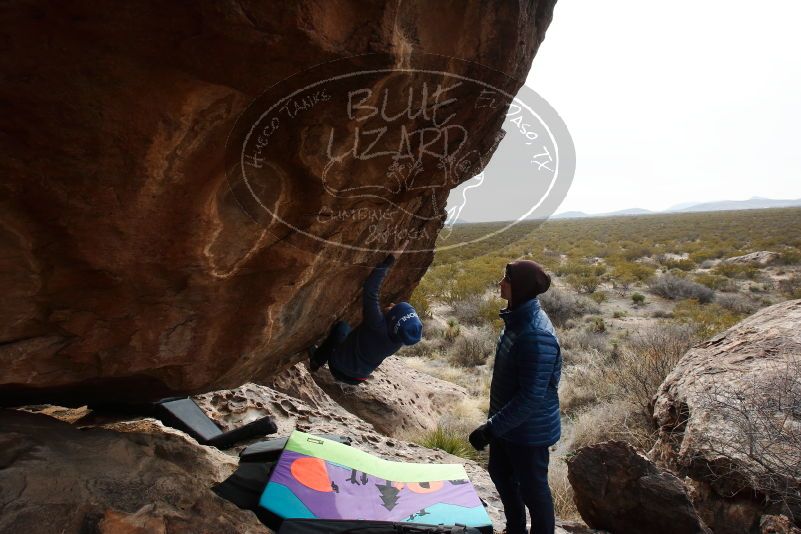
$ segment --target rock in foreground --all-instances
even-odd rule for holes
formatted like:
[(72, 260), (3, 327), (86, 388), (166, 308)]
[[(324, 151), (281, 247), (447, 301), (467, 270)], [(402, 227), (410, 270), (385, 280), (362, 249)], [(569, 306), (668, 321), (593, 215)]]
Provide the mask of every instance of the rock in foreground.
[(690, 350), (662, 384), (655, 398), (654, 417), (659, 427), (659, 440), (648, 455), (683, 476), (689, 476), (696, 507), (706, 523), (717, 532), (750, 532), (758, 530), (762, 514), (786, 515), (801, 520), (801, 415), (798, 408), (801, 401), (801, 299), (780, 303), (764, 309), (724, 332)]
[(82, 430), (46, 415), (0, 409), (0, 532), (35, 534), (97, 532), (101, 534), (132, 533), (264, 533), (269, 532), (251, 512), (241, 510), (210, 491), (211, 486), (225, 479), (236, 467), (236, 460), (210, 447), (202, 447), (182, 433), (165, 428), (155, 420), (142, 420), (118, 425), (116, 430), (109, 428), (91, 428)]
[(591, 527), (616, 533), (643, 532), (658, 534), (694, 534), (709, 532), (702, 523), (681, 480), (667, 470), (660, 469), (625, 442), (610, 441), (582, 448), (568, 460), (568, 478), (575, 493), (575, 503), (583, 519)]

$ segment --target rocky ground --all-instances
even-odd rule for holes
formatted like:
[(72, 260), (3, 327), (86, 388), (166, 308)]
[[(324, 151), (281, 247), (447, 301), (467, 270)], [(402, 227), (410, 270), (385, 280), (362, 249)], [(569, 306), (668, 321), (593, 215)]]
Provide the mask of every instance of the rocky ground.
[[(662, 384), (653, 400), (653, 415), (660, 436), (650, 451), (637, 450), (628, 443), (609, 441), (581, 448), (566, 457), (567, 474), (579, 513), (592, 528), (618, 532), (685, 532), (800, 533), (792, 520), (801, 515), (801, 482), (798, 401), (801, 396), (801, 329), (801, 300), (773, 304), (687, 352)], [(226, 451), (200, 445), (187, 435), (150, 418), (41, 405), (0, 412), (0, 532), (98, 532), (102, 533), (199, 532), (267, 532), (255, 516), (217, 497), (209, 488), (229, 476), (237, 466), (237, 454), (248, 442)], [(497, 529), (503, 528), (501, 504), (483, 465), (402, 439), (413, 431), (423, 432), (464, 412), (464, 398), (482, 391), (478, 374), (462, 386), (436, 378), (407, 365), (404, 358), (390, 358), (364, 387), (342, 386), (332, 381), (324, 368), (313, 376), (299, 363), (264, 385), (250, 384), (195, 396), (195, 401), (224, 431), (268, 415), (276, 421), (279, 436), (295, 430), (350, 436), (355, 447), (394, 461), (464, 464)], [(560, 521), (558, 532), (593, 532), (586, 525)]]
[[(0, 485), (0, 532), (84, 532), (92, 529), (100, 533), (191, 532), (267, 532), (252, 513), (240, 510), (212, 493), (209, 488), (231, 474), (237, 465), (237, 454), (248, 442), (224, 452), (199, 444), (190, 437), (153, 419), (100, 416), (87, 410), (43, 407), (0, 411), (0, 465), (3, 474)], [(251, 383), (232, 390), (215, 391), (194, 397), (199, 406), (223, 429), (233, 428), (268, 414), (275, 419), (279, 435), (287, 435), (294, 429), (317, 433), (351, 436), (354, 446), (390, 460), (464, 464), (497, 529), (503, 529), (501, 505), (487, 472), (478, 464), (387, 435), (362, 418), (362, 411), (375, 415), (378, 401), (388, 421), (425, 428), (425, 421), (435, 420), (457, 400), (459, 390), (430, 376), (418, 382), (418, 373), (391, 360), (359, 402), (349, 401), (349, 410), (332, 399), (301, 364), (276, 378), (271, 387)], [(580, 524), (562, 521), (557, 532), (589, 532)], [(318, 380), (330, 389), (331, 382), (321, 376)], [(355, 396), (355, 391), (341, 394)]]

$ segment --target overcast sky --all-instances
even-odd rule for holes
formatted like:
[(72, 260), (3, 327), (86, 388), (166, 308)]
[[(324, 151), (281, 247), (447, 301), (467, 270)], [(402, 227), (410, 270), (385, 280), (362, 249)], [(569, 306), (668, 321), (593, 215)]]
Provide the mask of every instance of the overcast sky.
[(557, 212), (576, 210), (595, 213), (635, 207), (660, 210), (685, 201), (738, 200), (754, 196), (801, 199), (801, 0), (768, 0), (761, 2), (738, 0), (676, 0), (669, 2), (634, 0), (599, 2), (595, 0), (562, 0), (557, 3), (553, 22), (535, 59), (527, 83), (554, 106), (568, 126), (576, 146), (577, 169), (571, 190)]

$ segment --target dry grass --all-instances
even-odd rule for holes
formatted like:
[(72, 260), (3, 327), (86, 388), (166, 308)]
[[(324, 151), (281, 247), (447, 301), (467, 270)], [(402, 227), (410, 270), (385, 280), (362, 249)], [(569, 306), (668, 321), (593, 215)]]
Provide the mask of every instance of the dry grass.
[(564, 368), (559, 393), (562, 413), (568, 416), (572, 416), (592, 405), (611, 399), (615, 393), (614, 385), (608, 376), (611, 371), (607, 356), (593, 348), (585, 351), (577, 351), (572, 358), (573, 364)]
[(490, 356), (494, 353), (496, 347), (497, 335), (488, 328), (484, 327), (471, 332), (467, 332), (455, 339), (453, 344), (448, 351), (448, 355), (450, 362), (457, 366), (464, 367), (474, 367), (485, 364)]
[(573, 421), (572, 435), (569, 449), (574, 451), (583, 447), (610, 440), (618, 440), (625, 441), (642, 450), (649, 450), (655, 442), (656, 436), (651, 419), (643, 414), (637, 405), (625, 401), (615, 400), (595, 405), (580, 413)]
[(439, 426), (433, 430), (407, 436), (403, 437), (408, 441), (411, 441), (430, 449), (438, 449), (453, 455), (470, 460), (475, 460), (478, 456), (477, 452), (470, 444), (467, 438), (468, 434), (461, 428), (455, 428), (444, 426)]
[(435, 377), (464, 387), (472, 397), (485, 398), (489, 396), (489, 387), (491, 380), (491, 358), (487, 365), (470, 368), (459, 367), (451, 365), (442, 355), (435, 355), (430, 358), (414, 357), (405, 358), (404, 363), (410, 367)]
[(489, 397), (471, 397), (462, 398), (457, 404), (452, 407), (448, 413), (442, 415), (438, 424), (441, 426), (452, 428), (460, 428), (468, 433), (478, 426), (486, 421), (489, 404)]
[(549, 483), (554, 505), (555, 515), (563, 520), (582, 521), (573, 499), (575, 495), (567, 477), (567, 466), (564, 458), (551, 456), (548, 473)]

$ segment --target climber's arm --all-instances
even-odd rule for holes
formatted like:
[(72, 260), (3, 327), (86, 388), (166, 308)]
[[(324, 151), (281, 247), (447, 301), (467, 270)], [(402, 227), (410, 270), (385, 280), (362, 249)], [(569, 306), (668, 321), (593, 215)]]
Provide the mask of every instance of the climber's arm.
[(363, 288), (363, 323), (373, 329), (379, 329), (384, 321), (384, 317), (380, 305), (380, 291), (383, 281), (392, 265), (395, 263), (395, 257), (390, 253), (382, 263), (375, 267), (365, 282)]

